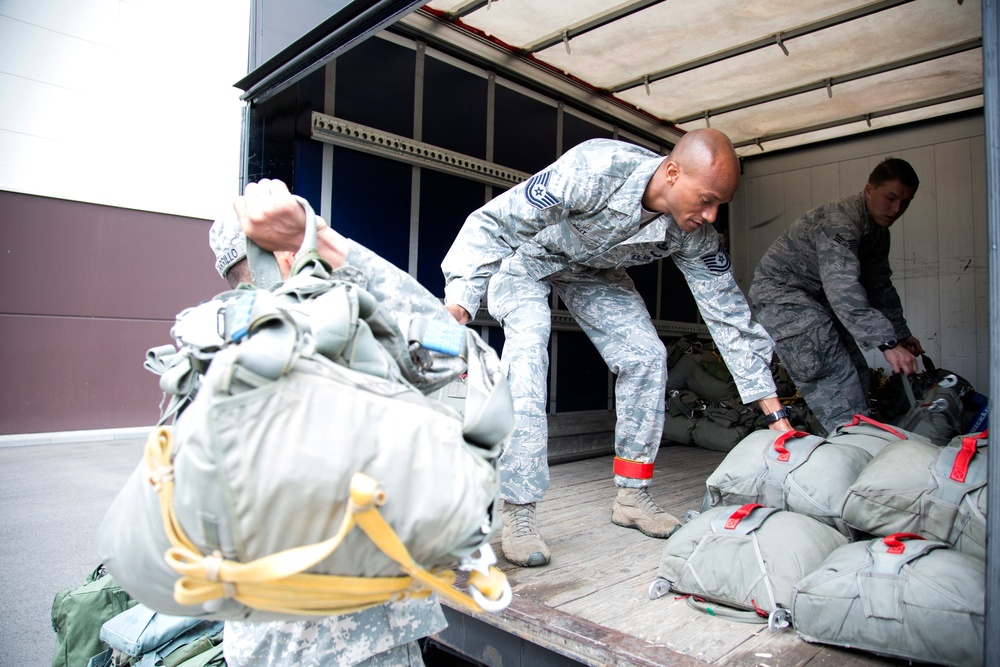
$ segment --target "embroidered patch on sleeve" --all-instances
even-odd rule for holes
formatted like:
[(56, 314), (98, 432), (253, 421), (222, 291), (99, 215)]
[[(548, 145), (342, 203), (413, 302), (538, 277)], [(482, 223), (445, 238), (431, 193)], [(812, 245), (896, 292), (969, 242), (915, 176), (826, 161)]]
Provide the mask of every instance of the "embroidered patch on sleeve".
[(547, 185), (550, 172), (546, 171), (533, 176), (528, 182), (525, 191), (525, 196), (529, 204), (538, 209), (543, 210), (559, 203), (559, 200), (554, 197), (547, 189)]
[(712, 273), (721, 274), (728, 272), (731, 268), (731, 260), (725, 249), (720, 244), (715, 252), (701, 256), (701, 259), (704, 263), (707, 269)]
[(834, 241), (850, 250), (852, 253), (857, 254), (858, 250), (858, 240), (853, 238), (845, 238), (843, 235), (839, 234), (834, 238)]

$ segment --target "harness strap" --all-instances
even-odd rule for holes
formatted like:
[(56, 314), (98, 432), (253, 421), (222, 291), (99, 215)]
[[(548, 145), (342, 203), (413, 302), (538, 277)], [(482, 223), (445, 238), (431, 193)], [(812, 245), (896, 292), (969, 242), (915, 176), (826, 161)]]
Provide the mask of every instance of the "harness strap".
[[(474, 599), (454, 588), (455, 572), (448, 570), (430, 573), (415, 562), (402, 542), (377, 509), (386, 499), (376, 480), (358, 472), (351, 479), (348, 509), (337, 533), (323, 542), (292, 548), (246, 563), (225, 560), (219, 552), (204, 556), (186, 535), (173, 510), (173, 430), (163, 425), (151, 433), (145, 448), (145, 460), (150, 472), (150, 480), (159, 496), (163, 526), (172, 547), (164, 554), (169, 566), (182, 576), (175, 584), (174, 597), (179, 604), (189, 605), (206, 604), (219, 599), (230, 598), (255, 609), (287, 614), (324, 615), (351, 612), (406, 597), (427, 597), (434, 591), (447, 599), (476, 611), (484, 611)], [(379, 549), (398, 564), (408, 577), (347, 577), (303, 572), (331, 555), (355, 526), (359, 526)], [(468, 582), (489, 600), (496, 600), (503, 592), (506, 576), (492, 565), (487, 574), (472, 572)]]

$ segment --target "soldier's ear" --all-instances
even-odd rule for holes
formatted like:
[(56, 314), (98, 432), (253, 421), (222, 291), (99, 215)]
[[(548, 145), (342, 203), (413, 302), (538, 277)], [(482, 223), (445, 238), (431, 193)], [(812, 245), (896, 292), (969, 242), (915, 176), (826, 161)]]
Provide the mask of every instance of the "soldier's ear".
[(680, 175), (680, 166), (675, 162), (668, 160), (665, 166), (665, 177), (668, 184), (672, 186), (675, 184)]

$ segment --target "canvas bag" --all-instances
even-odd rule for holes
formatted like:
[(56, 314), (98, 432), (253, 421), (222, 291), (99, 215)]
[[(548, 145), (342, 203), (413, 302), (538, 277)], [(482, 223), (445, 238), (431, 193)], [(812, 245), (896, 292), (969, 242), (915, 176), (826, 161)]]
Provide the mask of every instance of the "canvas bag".
[(801, 637), (809, 641), (863, 649), (884, 655), (958, 667), (972, 667), (982, 664), (985, 599), (985, 563), (936, 541), (926, 541), (914, 534), (901, 533), (868, 541), (849, 544), (836, 550), (815, 570), (795, 585), (791, 607), (795, 628)]
[[(180, 314), (173, 333), (181, 348), (177, 355), (153, 354), (162, 367), (161, 383), (175, 394), (165, 414), (178, 414), (174, 428), (161, 426), (150, 435), (144, 459), (110, 508), (100, 528), (100, 548), (110, 569), (136, 598), (161, 613), (226, 620), (292, 620), (357, 610), (405, 595), (428, 596), (432, 591), (471, 608), (499, 608), (509, 601), (509, 585), (495, 566), (488, 540), (496, 525), (494, 509), (499, 487), (494, 458), (513, 421), (510, 397), (495, 354), (471, 329), (443, 327), (413, 317), (403, 329), (360, 286), (333, 276), (314, 252), (305, 251), (290, 279), (274, 290), (236, 290)], [(431, 390), (466, 374), (465, 415), (423, 395), (407, 379), (437, 371)], [(428, 568), (458, 566), (469, 571), (470, 597), (452, 588), (453, 572), (429, 573)], [(452, 350), (456, 362), (441, 371), (428, 359), (428, 350)]]
[(100, 630), (104, 622), (121, 612), (137, 604), (111, 575), (107, 574), (103, 563), (87, 576), (85, 583), (72, 589), (60, 591), (54, 598), (51, 610), (52, 627), (56, 635), (52, 667), (76, 667), (86, 664), (89, 659), (107, 647), (100, 637)]
[(663, 588), (700, 597), (735, 608), (769, 613), (778, 608), (790, 609), (793, 585), (822, 562), (835, 549), (847, 543), (847, 539), (834, 529), (807, 516), (754, 504), (740, 506), (720, 506), (707, 510), (680, 527), (665, 543), (657, 574)]
[(850, 445), (865, 450), (872, 458), (881, 451), (887, 444), (914, 438), (921, 440), (925, 438), (896, 427), (883, 423), (862, 415), (855, 415), (852, 420), (836, 428), (834, 432), (827, 436), (827, 442)]
[(821, 437), (798, 431), (777, 432), (772, 430), (759, 430), (750, 434), (734, 447), (707, 480), (706, 506), (757, 503), (810, 516), (823, 522), (850, 536), (851, 531), (841, 518), (840, 511), (845, 493), (872, 457), (865, 450), (851, 445), (831, 443)]
[(846, 493), (842, 513), (844, 521), (853, 527), (873, 535), (883, 536), (895, 533), (916, 533), (933, 540), (938, 540), (975, 557), (985, 559), (987, 495), (987, 432), (955, 437), (945, 448), (920, 440), (901, 441), (885, 447), (864, 469)]

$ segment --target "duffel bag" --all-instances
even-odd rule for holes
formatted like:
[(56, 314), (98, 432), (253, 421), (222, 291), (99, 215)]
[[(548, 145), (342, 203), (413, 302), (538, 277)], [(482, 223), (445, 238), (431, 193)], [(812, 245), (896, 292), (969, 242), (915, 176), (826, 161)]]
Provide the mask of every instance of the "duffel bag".
[(841, 518), (840, 511), (845, 493), (871, 458), (865, 450), (850, 445), (830, 443), (821, 437), (798, 431), (779, 432), (770, 430), (759, 430), (748, 435), (730, 452), (706, 481), (708, 506), (757, 503), (810, 516), (823, 522), (850, 536), (851, 531)]
[(918, 535), (904, 533), (850, 544), (836, 550), (814, 571), (795, 584), (791, 607), (795, 629), (804, 640), (867, 650), (884, 655), (958, 667), (973, 667), (983, 663), (985, 588), (985, 565), (983, 561), (949, 548), (942, 542), (922, 540)]
[[(359, 610), (405, 596), (439, 595), (474, 609), (501, 609), (511, 597), (505, 576), (496, 569), (488, 540), (495, 529), (499, 484), (495, 463), (500, 444), (512, 426), (511, 400), (495, 353), (470, 329), (456, 325), (437, 300), (414, 284), (413, 302), (404, 314), (383, 312), (373, 294), (351, 280), (351, 266), (332, 274), (309, 244), (313, 226), (290, 278), (272, 291), (240, 288), (180, 314), (172, 332), (181, 350), (174, 355), (157, 354), (162, 385), (175, 393), (167, 413), (178, 414), (173, 427), (161, 425), (151, 433), (143, 460), (111, 506), (100, 527), (99, 545), (109, 571), (133, 597), (160, 613), (225, 620), (292, 620)], [(464, 415), (418, 391), (415, 382), (432, 392), (464, 374), (467, 386)], [(470, 596), (452, 587), (455, 566), (469, 571)], [(435, 317), (422, 317), (417, 302), (432, 302)]]
[(650, 597), (655, 599), (671, 591), (688, 594), (737, 609), (751, 611), (765, 617), (779, 609), (790, 609), (793, 585), (818, 566), (834, 550), (847, 543), (847, 538), (834, 529), (810, 517), (755, 504), (741, 506), (719, 506), (703, 512), (679, 528), (665, 543), (657, 574), (658, 578), (650, 587)]
[(843, 520), (851, 526), (872, 535), (883, 536), (900, 532), (916, 533), (933, 540), (938, 540), (975, 557), (985, 559), (987, 495), (987, 432), (955, 437), (945, 448), (920, 440), (901, 441), (887, 446), (872, 459), (847, 491), (842, 511)]

